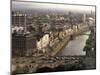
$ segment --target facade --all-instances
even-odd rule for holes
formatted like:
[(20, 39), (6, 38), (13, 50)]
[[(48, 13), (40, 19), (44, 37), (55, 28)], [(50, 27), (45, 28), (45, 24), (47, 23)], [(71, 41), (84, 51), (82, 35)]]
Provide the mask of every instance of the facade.
[(30, 33), (26, 34), (22, 33), (23, 34), (20, 33), (19, 35), (19, 31), (18, 33), (13, 33), (12, 36), (12, 52), (13, 56), (30, 56), (34, 55), (34, 54), (37, 50), (40, 51), (45, 52), (45, 48), (48, 46), (49, 42), (49, 34), (39, 33)]
[(90, 27), (91, 26), (95, 25), (95, 19), (91, 17), (88, 18), (89, 22)]
[(30, 34), (25, 36), (26, 35), (17, 35), (19, 34), (12, 36), (12, 52), (13, 56), (27, 56), (32, 55), (35, 50), (36, 46), (36, 38), (32, 36), (34, 35)]
[(43, 54), (46, 50), (44, 49), (48, 46), (50, 38), (49, 40), (49, 34), (43, 34), (45, 35), (41, 38), (39, 39), (41, 40), (37, 41), (37, 48), (38, 50), (42, 50)]
[(23, 26), (25, 23), (25, 14), (21, 14), (18, 12), (14, 13), (13, 11), (12, 13), (12, 25), (15, 26)]

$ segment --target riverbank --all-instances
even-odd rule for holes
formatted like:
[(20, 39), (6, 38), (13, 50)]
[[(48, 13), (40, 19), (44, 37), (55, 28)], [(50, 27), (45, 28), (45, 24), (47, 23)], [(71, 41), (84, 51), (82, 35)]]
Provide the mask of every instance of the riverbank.
[(86, 57), (82, 60), (85, 62), (86, 68), (87, 69), (96, 69), (96, 32), (95, 28), (92, 28), (91, 31), (91, 33), (89, 37), (86, 42), (86, 44), (84, 48), (84, 51), (86, 51)]
[[(79, 30), (78, 31), (73, 33), (72, 36), (72, 37), (71, 39), (71, 35), (67, 36), (61, 40), (59, 40), (59, 42), (55, 44), (52, 48), (52, 52), (51, 55), (53, 56), (58, 55), (62, 54), (61, 53), (64, 49), (70, 42), (72, 40), (72, 42), (74, 38), (74, 41), (76, 37), (84, 34), (84, 33), (89, 31), (89, 27), (87, 27), (87, 28)], [(83, 41), (84, 39), (85, 41), (84, 42), (84, 46), (86, 41), (87, 38), (88, 39), (87, 35), (86, 38), (85, 40), (84, 37), (85, 38), (84, 36)], [(82, 45), (83, 47), (82, 48), (84, 48), (83, 43)], [(89, 36), (89, 35), (88, 34), (88, 36)], [(78, 43), (77, 42), (77, 44), (78, 44)], [(79, 43), (79, 45), (80, 45), (80, 44)], [(74, 48), (73, 47), (73, 49), (74, 49)], [(82, 49), (82, 50), (83, 50), (84, 49)], [(85, 55), (85, 54), (84, 53), (84, 55)]]
[(68, 36), (58, 42), (52, 49), (53, 50), (51, 54), (53, 56), (57, 55), (68, 43), (70, 40), (70, 36)]
[[(74, 38), (74, 39), (69, 41), (67, 45), (59, 52), (59, 56), (77, 56), (84, 55), (85, 57), (86, 53), (87, 52), (83, 51), (83, 47), (84, 48), (87, 38), (88, 40), (89, 35), (86, 35), (82, 34), (84, 35), (79, 35), (75, 37)], [(87, 34), (90, 34), (90, 31), (86, 32), (83, 33)]]

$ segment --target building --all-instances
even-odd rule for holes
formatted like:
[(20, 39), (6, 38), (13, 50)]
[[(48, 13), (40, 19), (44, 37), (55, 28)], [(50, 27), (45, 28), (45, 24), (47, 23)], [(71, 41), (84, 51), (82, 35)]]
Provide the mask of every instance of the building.
[(91, 26), (95, 25), (95, 19), (91, 17), (88, 18), (89, 22), (89, 26)]
[[(34, 38), (32, 34), (27, 34), (27, 35), (24, 35), (24, 34), (16, 34), (15, 33), (12, 35), (12, 54), (13, 54), (13, 56), (28, 56), (33, 54), (36, 48), (36, 38), (35, 37)], [(15, 35), (14, 35), (15, 34)]]
[(87, 22), (86, 21), (86, 14), (83, 14), (83, 23)]
[(43, 34), (43, 35), (37, 42), (37, 48), (38, 50), (43, 52), (44, 54), (46, 52), (46, 48), (47, 48), (49, 44), (49, 39), (50, 41), (49, 36), (49, 34)]
[(22, 13), (16, 12), (17, 13), (12, 12), (12, 25), (15, 26), (23, 26), (25, 23), (25, 19), (26, 15), (24, 14), (20, 14)]
[(26, 33), (13, 31), (15, 32), (12, 34), (12, 52), (13, 56), (31, 56), (35, 54), (35, 52), (40, 51), (42, 51), (44, 53), (46, 49), (44, 49), (48, 46), (49, 42), (49, 34), (45, 33), (37, 33), (39, 32), (33, 33), (28, 32)]

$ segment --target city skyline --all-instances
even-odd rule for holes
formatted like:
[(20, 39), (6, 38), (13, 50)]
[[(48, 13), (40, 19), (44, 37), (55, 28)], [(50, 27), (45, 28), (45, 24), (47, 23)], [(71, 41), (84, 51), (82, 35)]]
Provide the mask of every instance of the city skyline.
[(60, 5), (52, 3), (48, 3), (42, 2), (44, 3), (38, 2), (29, 2), (25, 1), (27, 2), (23, 1), (12, 1), (12, 10), (15, 11), (28, 11), (26, 10), (33, 11), (37, 11), (41, 12), (39, 11), (48, 12), (50, 11), (55, 12), (65, 12), (65, 13), (70, 11), (74, 12), (72, 11), (76, 12), (89, 13), (94, 12), (95, 14), (95, 6), (83, 5), (85, 6), (81, 5), (70, 5), (66, 4), (68, 5), (64, 4), (58, 4)]

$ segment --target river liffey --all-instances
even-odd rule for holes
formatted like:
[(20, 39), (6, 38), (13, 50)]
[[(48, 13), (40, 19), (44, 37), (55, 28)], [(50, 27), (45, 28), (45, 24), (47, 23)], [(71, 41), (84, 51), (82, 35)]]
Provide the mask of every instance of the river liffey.
[[(78, 36), (69, 42), (67, 45), (60, 53), (61, 56), (72, 56), (81, 55), (85, 55), (86, 53), (87, 52), (83, 51), (83, 49), (85, 45), (87, 38), (88, 40), (89, 35), (80, 35)], [(86, 32), (83, 34), (90, 34), (90, 31)]]

